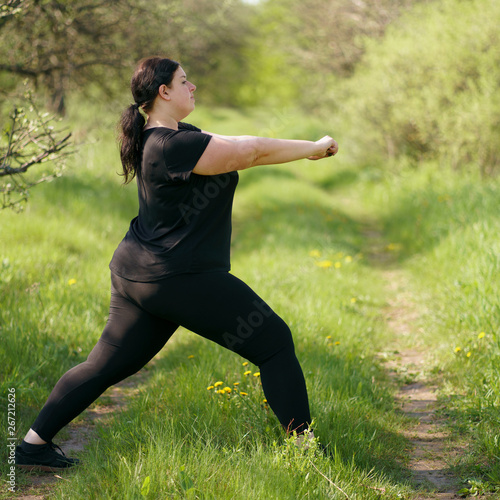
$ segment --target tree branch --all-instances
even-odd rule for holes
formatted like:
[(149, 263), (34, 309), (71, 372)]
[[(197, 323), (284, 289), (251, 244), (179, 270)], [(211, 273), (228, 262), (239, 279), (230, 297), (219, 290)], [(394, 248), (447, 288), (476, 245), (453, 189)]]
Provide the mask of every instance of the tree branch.
[(25, 172), (32, 166), (36, 164), (41, 163), (51, 155), (60, 151), (64, 148), (69, 145), (68, 141), (72, 134), (70, 133), (62, 139), (55, 143), (46, 150), (41, 152), (30, 160), (24, 163), (18, 167), (11, 167), (7, 165), (4, 166), (3, 163), (6, 160), (7, 156), (6, 154), (2, 160), (2, 164), (0, 167), (0, 177), (8, 175), (20, 174)]
[[(56, 131), (53, 125), (55, 118), (39, 110), (29, 89), (25, 94), (24, 99), (28, 102), (24, 107), (16, 106), (10, 116), (11, 120), (4, 131), (4, 140), (0, 142), (0, 210), (8, 207), (22, 209), (22, 203), (27, 201), (30, 188), (60, 176), (64, 165), (63, 159), (74, 151), (65, 149), (69, 144), (71, 133)], [(51, 172), (34, 175), (27, 175), (28, 170), (35, 165), (40, 164), (51, 160), (54, 165)]]

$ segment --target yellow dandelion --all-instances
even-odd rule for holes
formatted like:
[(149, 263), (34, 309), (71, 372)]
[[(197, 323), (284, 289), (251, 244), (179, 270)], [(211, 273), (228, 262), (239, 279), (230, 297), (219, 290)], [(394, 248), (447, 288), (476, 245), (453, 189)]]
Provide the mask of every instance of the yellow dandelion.
[(248, 394), (248, 393), (241, 391), (238, 393), (243, 396), (247, 396)]
[(208, 385), (207, 390), (211, 390), (215, 388), (214, 387), (213, 385), (210, 386), (209, 387)]
[(469, 359), (469, 356), (470, 358), (472, 353), (470, 351), (469, 352), (468, 351), (466, 355)]
[(335, 262), (335, 265), (334, 265), (336, 269), (339, 269), (341, 266), (342, 265), (341, 262), (337, 262), (339, 261)]
[(481, 331), (478, 335), (478, 339), (480, 339), (484, 338), (486, 334), (485, 334), (484, 330), (482, 333)]
[(233, 390), (229, 387), (224, 387), (223, 392), (226, 393), (231, 393), (232, 391)]
[(247, 371), (245, 371), (244, 374), (245, 376), (251, 374), (251, 371), (249, 370)]
[(75, 284), (76, 284), (77, 280), (73, 278), (68, 280), (68, 285), (71, 286)]
[(195, 356), (194, 355), (190, 355), (189, 354), (188, 359), (193, 359)]
[(325, 338), (327, 339), (331, 339), (332, 337), (333, 336), (329, 335)]
[(318, 258), (321, 256), (321, 252), (320, 254), (319, 250), (314, 249), (309, 252), (309, 256), (313, 257)]
[(222, 381), (217, 381), (214, 385), (214, 387), (218, 387), (224, 384), (223, 383)]
[(267, 399), (263, 399), (262, 402), (266, 404), (267, 404), (268, 400), (267, 402)]
[(340, 341), (336, 341), (335, 344), (336, 345), (340, 345)]
[(350, 300), (350, 302), (354, 304), (355, 303), (357, 302), (357, 299), (354, 297), (353, 296)]
[(237, 386), (241, 383), (238, 382), (233, 383), (234, 386)]
[(249, 364), (246, 360), (246, 362), (244, 362), (243, 361), (242, 366), (247, 366)]
[(252, 375), (255, 377), (260, 377), (260, 372), (256, 372)]
[(459, 346), (455, 347), (454, 352), (457, 353), (461, 351), (462, 350), (461, 347), (457, 347)]
[(389, 243), (391, 244), (387, 245), (386, 249), (390, 251), (397, 251), (401, 250), (402, 246), (401, 244), (393, 243)]
[(222, 389), (220, 390), (214, 391), (218, 394), (223, 394), (226, 392)]
[(316, 265), (322, 268), (328, 268), (332, 266), (332, 262), (329, 260), (326, 260), (318, 262), (317, 261)]
[(351, 263), (353, 259), (352, 257), (348, 255), (348, 256), (345, 257), (345, 262), (347, 263)]

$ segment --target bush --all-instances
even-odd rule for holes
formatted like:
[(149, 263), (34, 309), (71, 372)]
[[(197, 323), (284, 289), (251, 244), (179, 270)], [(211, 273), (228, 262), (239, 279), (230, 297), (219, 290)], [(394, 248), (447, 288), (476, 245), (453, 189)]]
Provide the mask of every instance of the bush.
[(369, 153), (373, 154), (374, 149), (388, 159), (399, 159), (405, 155), (415, 164), (422, 160), (440, 158), (455, 168), (466, 165), (478, 166), (482, 173), (491, 173), (500, 167), (500, 34), (497, 21), (500, 16), (500, 3), (494, 0), (445, 0), (440, 2), (419, 5), (389, 28), (383, 42), (369, 41), (365, 59), (352, 79), (346, 82), (343, 90), (346, 114), (351, 116), (353, 130), (362, 135), (364, 144), (370, 144)]

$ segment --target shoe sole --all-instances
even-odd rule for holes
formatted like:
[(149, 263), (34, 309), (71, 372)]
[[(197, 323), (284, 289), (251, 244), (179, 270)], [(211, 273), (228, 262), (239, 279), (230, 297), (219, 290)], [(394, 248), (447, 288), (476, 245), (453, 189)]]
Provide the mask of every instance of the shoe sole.
[(55, 467), (43, 465), (32, 465), (16, 464), (16, 467), (24, 470), (29, 472), (33, 471), (42, 472), (60, 472), (68, 469), (74, 466), (64, 467)]

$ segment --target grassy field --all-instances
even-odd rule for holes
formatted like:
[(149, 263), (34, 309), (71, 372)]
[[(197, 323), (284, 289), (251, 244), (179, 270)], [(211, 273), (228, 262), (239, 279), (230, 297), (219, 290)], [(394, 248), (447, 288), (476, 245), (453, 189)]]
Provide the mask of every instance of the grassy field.
[[(419, 496), (406, 467), (409, 445), (401, 432), (410, 423), (395, 407), (394, 386), (380, 354), (417, 344), (427, 352), (425, 376), (439, 384), (443, 414), (467, 448), (454, 465), (463, 482), (491, 494), (500, 484), (500, 385), (500, 297), (499, 183), (426, 165), (419, 170), (353, 166), (348, 150), (333, 160), (257, 168), (241, 174), (235, 203), (232, 272), (246, 281), (290, 324), (308, 385), (317, 434), (322, 443), (331, 445), (332, 456), (324, 456), (315, 448), (299, 450), (285, 439), (275, 418), (265, 404), (256, 368), (243, 364), (243, 359), (186, 331), (179, 331), (141, 375), (134, 390), (114, 417), (92, 427), (92, 438), (80, 456), (85, 465), (62, 475), (64, 479), (50, 487), (50, 498), (67, 499), (109, 498), (297, 499), (301, 498), (410, 499)], [(113, 107), (73, 111), (69, 122), (80, 145), (64, 177), (35, 189), (24, 213), (0, 212), (0, 313), (2, 404), (5, 409), (7, 388), (16, 389), (16, 431), (20, 440), (61, 373), (85, 359), (105, 325), (109, 300), (108, 262), (137, 210), (135, 186), (120, 186), (118, 154), (113, 134), (117, 113)], [(273, 114), (196, 110), (192, 122), (218, 133), (315, 138), (322, 133), (319, 124), (304, 119), (285, 109)], [(383, 315), (392, 296), (383, 274), (388, 268), (402, 271), (418, 310), (418, 334), (397, 345)], [(233, 391), (220, 395), (210, 388), (218, 381)], [(21, 490), (31, 479), (19, 472), (16, 479)], [(70, 428), (89, 423), (85, 413)], [(93, 407), (109, 403), (105, 395)], [(64, 429), (57, 438), (64, 440), (69, 432)], [(2, 462), (2, 480), (8, 469)]]

